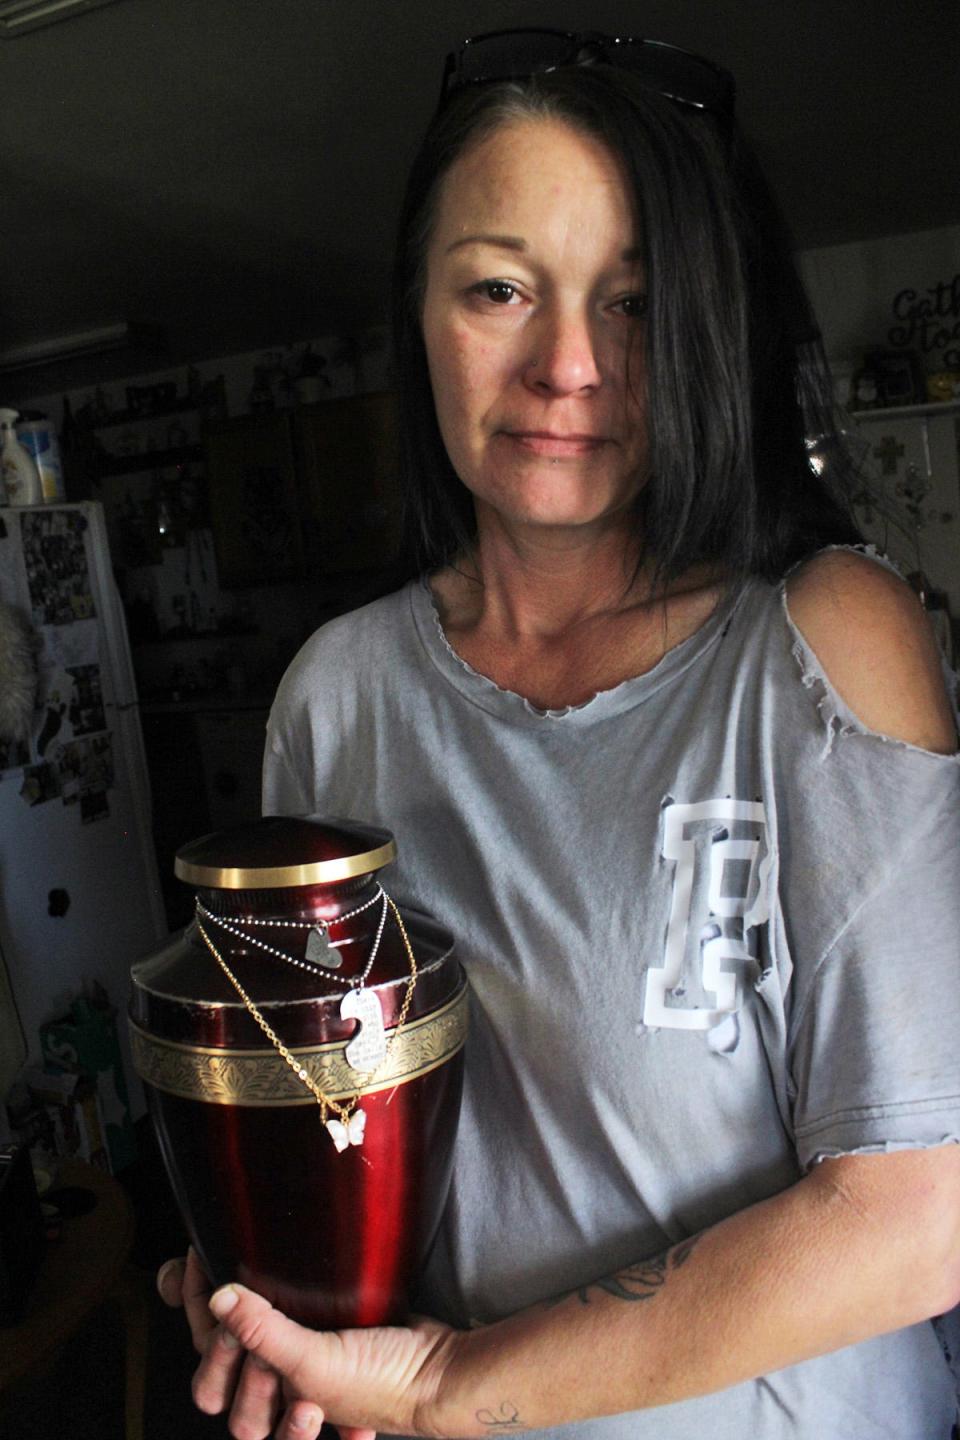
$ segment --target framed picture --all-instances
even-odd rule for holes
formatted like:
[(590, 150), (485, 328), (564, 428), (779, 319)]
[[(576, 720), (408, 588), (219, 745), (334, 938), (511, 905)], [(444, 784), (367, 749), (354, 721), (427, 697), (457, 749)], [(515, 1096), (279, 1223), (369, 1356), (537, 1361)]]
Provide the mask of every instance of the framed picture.
[(925, 376), (918, 356), (912, 350), (873, 352), (868, 358), (869, 367), (875, 374), (881, 402), (884, 406), (906, 406), (926, 400)]

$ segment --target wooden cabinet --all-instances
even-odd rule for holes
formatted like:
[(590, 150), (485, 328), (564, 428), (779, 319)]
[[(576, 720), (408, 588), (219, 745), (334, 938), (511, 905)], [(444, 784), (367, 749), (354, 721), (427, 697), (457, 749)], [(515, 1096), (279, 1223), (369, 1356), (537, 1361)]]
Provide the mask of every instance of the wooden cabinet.
[(174, 876), (174, 858), (179, 847), (211, 830), (201, 755), (197, 744), (193, 716), (187, 713), (151, 712), (145, 708), (142, 713), (143, 736), (151, 785), (153, 830), (162, 895), (168, 925), (172, 931), (188, 923), (193, 913), (192, 891)]
[(290, 412), (279, 412), (216, 421), (204, 431), (209, 511), (215, 544), (219, 582), (224, 587), (267, 584), (296, 578), (303, 566)]
[(196, 733), (211, 831), (256, 819), (260, 813), (262, 761), (266, 737), (267, 709), (201, 711), (195, 716)]
[(304, 548), (308, 566), (328, 574), (369, 570), (388, 564), (395, 556), (400, 530), (400, 503), (396, 397), (388, 392), (335, 400), (294, 412), (294, 433), (300, 490)]
[(396, 398), (390, 392), (337, 399), (288, 411), (246, 416), (214, 423), (204, 431), (210, 510), (221, 583), (227, 586), (258, 584), (304, 576), (312, 579), (378, 569), (390, 563), (396, 553), (400, 524)]
[(244, 708), (187, 702), (143, 708), (142, 722), (153, 804), (153, 831), (167, 922), (172, 930), (187, 924), (193, 913), (193, 890), (174, 876), (174, 858), (178, 848), (206, 833), (258, 818), (260, 811), (261, 773), (268, 709), (265, 705)]

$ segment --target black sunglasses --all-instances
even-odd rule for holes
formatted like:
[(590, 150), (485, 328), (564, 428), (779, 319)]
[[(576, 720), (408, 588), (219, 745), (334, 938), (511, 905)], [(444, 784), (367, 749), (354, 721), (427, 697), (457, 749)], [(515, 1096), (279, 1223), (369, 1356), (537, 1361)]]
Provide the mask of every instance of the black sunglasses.
[(674, 102), (730, 120), (734, 110), (735, 85), (732, 74), (702, 57), (665, 42), (633, 37), (610, 36), (597, 32), (569, 32), (535, 27), (483, 33), (465, 40), (461, 47), (447, 56), (438, 110), (443, 108), (455, 92), (468, 87), (498, 81), (520, 80), (565, 66), (606, 64), (632, 72), (640, 82)]

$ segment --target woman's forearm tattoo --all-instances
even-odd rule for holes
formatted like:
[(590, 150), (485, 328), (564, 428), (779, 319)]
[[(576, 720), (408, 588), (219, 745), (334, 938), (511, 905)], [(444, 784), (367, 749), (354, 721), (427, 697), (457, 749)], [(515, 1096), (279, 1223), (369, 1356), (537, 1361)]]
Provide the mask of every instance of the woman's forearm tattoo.
[[(632, 1302), (653, 1299), (665, 1285), (669, 1274), (684, 1265), (693, 1251), (700, 1237), (693, 1236), (672, 1247), (661, 1255), (620, 1269), (610, 1276), (599, 1279), (573, 1292), (584, 1306), (590, 1304), (590, 1291), (598, 1290), (621, 1300)], [(486, 1432), (525, 1431), (529, 1426), (520, 1418), (518, 1407), (510, 1401), (503, 1401), (497, 1410), (485, 1408), (475, 1411), (475, 1418)], [(565, 1295), (544, 1302), (544, 1308), (551, 1308), (569, 1297)]]
[[(679, 1268), (686, 1262), (700, 1238), (695, 1236), (679, 1243), (658, 1257), (638, 1262), (580, 1288), (573, 1292), (584, 1305), (590, 1304), (590, 1292), (598, 1290), (623, 1301), (634, 1302), (654, 1299), (666, 1283), (669, 1273)], [(564, 1296), (546, 1304), (553, 1305), (568, 1297)]]
[(476, 1419), (487, 1431), (492, 1432), (521, 1431), (527, 1428), (526, 1423), (519, 1417), (518, 1407), (511, 1402), (505, 1400), (497, 1411), (482, 1409), (476, 1412)]

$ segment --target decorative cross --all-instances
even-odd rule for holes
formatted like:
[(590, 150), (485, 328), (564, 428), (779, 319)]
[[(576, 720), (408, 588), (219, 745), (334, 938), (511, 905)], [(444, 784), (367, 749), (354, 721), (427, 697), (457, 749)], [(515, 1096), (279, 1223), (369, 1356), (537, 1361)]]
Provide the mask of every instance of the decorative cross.
[(873, 524), (875, 517), (872, 501), (873, 497), (870, 491), (866, 489), (862, 489), (851, 497), (851, 504), (856, 507), (860, 507), (864, 523), (869, 526)]
[(881, 441), (873, 450), (874, 457), (881, 461), (883, 475), (893, 475), (897, 473), (897, 460), (905, 454), (904, 444), (897, 444), (895, 436), (889, 435), (884, 437)]
[(905, 503), (904, 507), (908, 513), (913, 524), (918, 528), (925, 524), (927, 519), (936, 517), (936, 511), (932, 510), (925, 516), (922, 507), (922, 502), (932, 489), (932, 484), (929, 478), (922, 477), (917, 466), (913, 464), (907, 466), (906, 477), (898, 481), (895, 488), (897, 495), (903, 497)]

